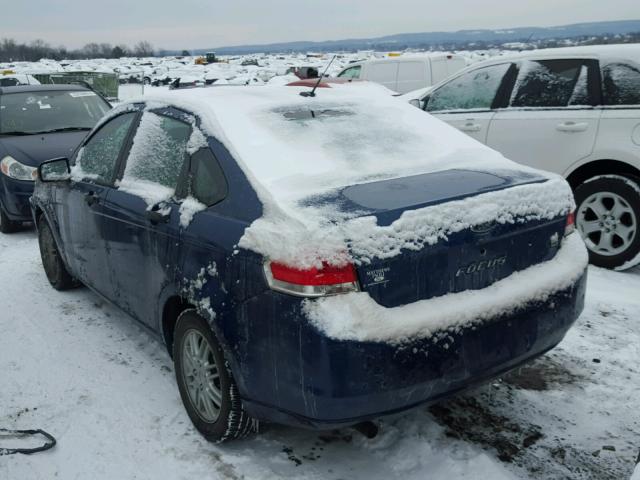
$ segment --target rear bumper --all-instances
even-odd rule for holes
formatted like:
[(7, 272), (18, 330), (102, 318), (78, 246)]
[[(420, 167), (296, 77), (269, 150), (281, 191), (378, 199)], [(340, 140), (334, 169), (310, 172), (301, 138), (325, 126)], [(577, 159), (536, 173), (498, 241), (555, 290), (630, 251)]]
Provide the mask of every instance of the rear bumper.
[(245, 407), (254, 416), (262, 420), (310, 428), (326, 429), (349, 425), (436, 401), (499, 375), (546, 352), (560, 342), (583, 309), (586, 284), (586, 271), (567, 288), (555, 292), (539, 302), (529, 304), (506, 315), (483, 321), (480, 325), (437, 335), (396, 346), (386, 343), (336, 340), (328, 337), (311, 325), (302, 312), (300, 301), (271, 291), (248, 302), (242, 316), (247, 325), (233, 347), (236, 353), (236, 376)]
[(11, 221), (26, 222), (32, 220), (29, 198), (33, 195), (34, 187), (34, 182), (17, 180), (8, 177), (4, 175), (0, 174), (0, 202), (6, 214)]

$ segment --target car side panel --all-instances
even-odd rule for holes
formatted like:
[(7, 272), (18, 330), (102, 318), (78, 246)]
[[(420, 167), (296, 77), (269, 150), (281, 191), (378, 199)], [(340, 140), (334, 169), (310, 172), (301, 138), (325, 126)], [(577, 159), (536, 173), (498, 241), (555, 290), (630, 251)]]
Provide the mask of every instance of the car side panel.
[(68, 259), (68, 266), (76, 277), (102, 294), (108, 293), (109, 287), (107, 252), (103, 234), (103, 203), (107, 187), (86, 182), (69, 181), (59, 183), (55, 193), (56, 213), (60, 228), (60, 234)]
[(489, 129), (491, 122), (495, 115), (495, 111), (467, 111), (465, 112), (433, 113), (434, 116), (482, 143), (486, 143)]
[(175, 284), (178, 265), (179, 235), (179, 212), (176, 204), (170, 206), (171, 211), (166, 223), (152, 223), (147, 216), (147, 205), (144, 200), (134, 195), (115, 189), (110, 189), (105, 199), (103, 236), (106, 245), (108, 260), (108, 270), (104, 273), (110, 280), (110, 290), (104, 293), (117, 305), (135, 318), (153, 328), (156, 324), (156, 308), (153, 308), (162, 291), (170, 284)]
[(590, 155), (594, 148), (601, 111), (597, 109), (510, 109), (497, 111), (491, 122), (487, 138), (487, 145), (497, 150), (508, 158), (522, 164), (558, 173), (563, 172), (567, 166)]

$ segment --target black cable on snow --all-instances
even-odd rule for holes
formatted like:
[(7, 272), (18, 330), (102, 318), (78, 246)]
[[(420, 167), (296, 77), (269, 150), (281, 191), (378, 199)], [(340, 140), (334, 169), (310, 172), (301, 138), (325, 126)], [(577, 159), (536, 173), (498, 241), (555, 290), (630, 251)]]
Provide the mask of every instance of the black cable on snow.
[(43, 436), (46, 440), (41, 446), (30, 448), (4, 448), (0, 447), (0, 456), (20, 453), (21, 454), (31, 454), (48, 450), (56, 445), (56, 439), (50, 434), (41, 429), (27, 430), (13, 430), (0, 428), (0, 439), (4, 436), (12, 436), (23, 437), (39, 435)]

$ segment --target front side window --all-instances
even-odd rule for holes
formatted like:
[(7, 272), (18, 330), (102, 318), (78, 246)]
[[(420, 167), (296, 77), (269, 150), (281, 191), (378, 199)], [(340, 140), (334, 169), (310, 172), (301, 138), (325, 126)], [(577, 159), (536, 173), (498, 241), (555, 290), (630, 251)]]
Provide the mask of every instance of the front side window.
[(640, 105), (640, 68), (629, 64), (619, 63), (609, 63), (602, 67), (604, 105), (624, 106), (622, 105)]
[(128, 134), (131, 124), (135, 117), (135, 113), (131, 112), (120, 115), (109, 121), (97, 131), (79, 151), (72, 175), (77, 178), (97, 181), (103, 183), (110, 183), (113, 179), (118, 158)]
[(93, 91), (34, 91), (22, 93), (13, 93), (0, 96), (0, 134), (18, 134), (23, 135), (40, 134), (68, 130), (91, 130), (111, 107)]
[(174, 194), (187, 154), (187, 147), (192, 131), (191, 125), (177, 119), (147, 111), (143, 115), (133, 140), (121, 183), (122, 189), (134, 194), (138, 194), (153, 204), (169, 198)]
[(566, 107), (570, 105), (589, 105), (587, 84), (588, 72), (584, 61), (580, 59), (560, 59), (551, 60), (523, 61), (519, 67), (519, 71), (510, 101), (511, 107), (529, 107), (533, 108), (540, 107)]
[(450, 110), (483, 110), (491, 108), (503, 79), (510, 67), (510, 63), (506, 63), (482, 68), (463, 74), (442, 86), (432, 93), (425, 109), (431, 112)]
[(358, 79), (360, 78), (361, 66), (355, 66), (346, 69), (339, 74), (338, 77), (342, 78), (351, 79)]

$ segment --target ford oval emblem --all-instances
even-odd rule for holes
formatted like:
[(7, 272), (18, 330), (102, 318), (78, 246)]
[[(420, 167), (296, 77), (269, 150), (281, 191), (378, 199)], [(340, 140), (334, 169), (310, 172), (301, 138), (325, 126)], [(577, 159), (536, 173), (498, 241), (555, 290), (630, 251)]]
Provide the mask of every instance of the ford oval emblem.
[(485, 234), (489, 232), (494, 229), (497, 225), (498, 224), (494, 221), (490, 221), (492, 222), (487, 222), (471, 226), (471, 230), (475, 233), (481, 234)]

